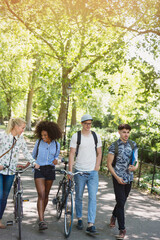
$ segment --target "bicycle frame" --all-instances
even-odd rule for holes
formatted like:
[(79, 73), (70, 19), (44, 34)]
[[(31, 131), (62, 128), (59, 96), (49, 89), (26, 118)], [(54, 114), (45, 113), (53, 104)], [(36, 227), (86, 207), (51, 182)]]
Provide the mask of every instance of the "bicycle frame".
[(23, 194), (23, 190), (21, 178), (21, 174), (25, 172), (28, 168), (32, 167), (33, 166), (29, 166), (23, 170), (21, 169), (15, 171), (9, 168), (11, 167), (8, 166), (4, 166), (4, 168), (7, 168), (15, 174), (15, 177), (13, 185), (13, 193), (14, 209), (14, 214), (15, 222), (18, 223), (19, 239), (20, 240), (21, 240), (21, 224), (23, 216), (23, 197), (22, 199)]
[(62, 214), (63, 209), (65, 209), (65, 214), (64, 212), (65, 217), (64, 220), (64, 233), (66, 238), (68, 238), (70, 234), (72, 229), (73, 219), (73, 199), (74, 183), (74, 179), (72, 178), (71, 177), (68, 181), (67, 176), (68, 174), (74, 176), (72, 175), (80, 174), (84, 174), (88, 175), (88, 173), (80, 172), (73, 173), (66, 171), (66, 165), (65, 163), (65, 167), (63, 170), (59, 169), (57, 169), (53, 170), (56, 171), (62, 174), (64, 174), (63, 179), (59, 181), (59, 185), (55, 200), (54, 198), (52, 203), (56, 204), (57, 214), (57, 218), (60, 219)]
[[(21, 221), (22, 221), (23, 215), (23, 203), (22, 198), (23, 194), (23, 190), (20, 174), (20, 172), (16, 172), (15, 174), (15, 178), (13, 186), (13, 192), (14, 208), (14, 212), (15, 220), (16, 222)], [(18, 209), (18, 194), (20, 199), (20, 203), (21, 213), (19, 217), (17, 213)]]

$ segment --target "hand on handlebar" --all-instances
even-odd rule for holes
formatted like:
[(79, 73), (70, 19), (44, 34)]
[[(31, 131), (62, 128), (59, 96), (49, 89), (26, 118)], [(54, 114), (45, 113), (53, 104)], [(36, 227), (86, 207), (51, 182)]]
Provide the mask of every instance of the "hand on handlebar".
[(19, 169), (25, 169), (27, 167), (24, 165), (18, 164), (17, 167)]
[(70, 180), (74, 177), (73, 176), (72, 172), (68, 172), (67, 176), (68, 180)]

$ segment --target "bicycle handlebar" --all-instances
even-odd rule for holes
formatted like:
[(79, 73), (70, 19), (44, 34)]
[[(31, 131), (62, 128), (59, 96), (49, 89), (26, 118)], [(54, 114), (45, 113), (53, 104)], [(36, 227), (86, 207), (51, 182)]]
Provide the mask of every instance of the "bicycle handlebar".
[(16, 173), (20, 173), (20, 174), (24, 173), (27, 169), (32, 168), (34, 168), (34, 166), (30, 165), (24, 169), (19, 169), (13, 170), (10, 168), (11, 167), (5, 164), (3, 168), (3, 170), (7, 168), (11, 171), (16, 174)]
[(54, 169), (53, 171), (59, 172), (60, 174), (64, 174), (73, 176), (78, 174), (83, 175), (90, 175), (90, 173), (79, 171), (75, 173), (73, 173), (69, 171), (67, 171), (63, 169)]

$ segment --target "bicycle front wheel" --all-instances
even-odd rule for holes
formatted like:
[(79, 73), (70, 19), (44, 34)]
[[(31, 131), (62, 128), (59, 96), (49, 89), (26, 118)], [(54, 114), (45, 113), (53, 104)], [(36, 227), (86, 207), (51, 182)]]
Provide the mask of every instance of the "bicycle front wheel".
[(59, 220), (61, 217), (62, 211), (63, 205), (62, 207), (63, 203), (62, 198), (63, 196), (62, 183), (62, 181), (59, 185), (58, 191), (56, 195), (56, 203), (57, 217)]
[(19, 236), (19, 240), (21, 240), (21, 234), (22, 230), (21, 232), (22, 226), (21, 228), (22, 218), (22, 199), (21, 194), (18, 193), (17, 196), (17, 218), (18, 228)]
[(73, 219), (73, 193), (71, 192), (69, 192), (67, 198), (66, 197), (65, 212), (64, 223), (64, 227), (65, 237), (68, 238), (70, 234), (72, 229)]

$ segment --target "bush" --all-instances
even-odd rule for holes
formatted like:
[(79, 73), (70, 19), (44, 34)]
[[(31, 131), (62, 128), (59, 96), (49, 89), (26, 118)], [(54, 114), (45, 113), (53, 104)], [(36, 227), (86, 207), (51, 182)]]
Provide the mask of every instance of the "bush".
[(140, 186), (140, 188), (147, 190), (148, 190), (148, 185), (145, 183), (141, 183)]

